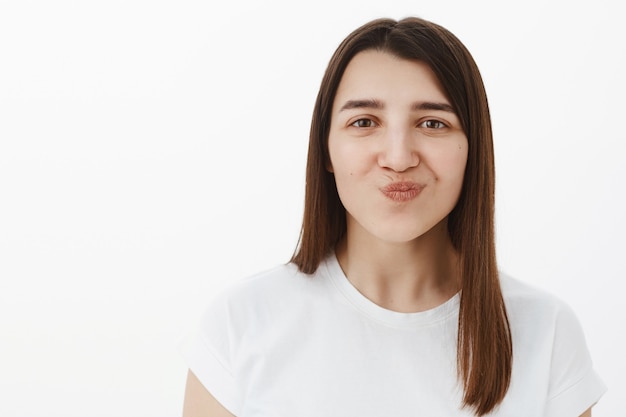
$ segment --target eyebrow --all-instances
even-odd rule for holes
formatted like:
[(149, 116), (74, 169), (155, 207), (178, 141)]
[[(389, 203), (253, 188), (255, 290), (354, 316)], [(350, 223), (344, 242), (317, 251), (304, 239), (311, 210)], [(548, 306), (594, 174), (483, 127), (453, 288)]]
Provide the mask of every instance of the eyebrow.
[[(375, 99), (360, 99), (358, 100), (349, 100), (340, 108), (340, 112), (345, 110), (366, 108), (367, 109), (375, 109), (380, 110), (384, 109), (385, 105), (382, 101)], [(452, 113), (456, 113), (450, 104), (443, 102), (416, 102), (411, 105), (411, 110), (415, 111), (420, 110), (431, 110), (444, 111)]]
[(345, 110), (366, 108), (373, 109), (382, 109), (385, 107), (383, 102), (379, 100), (373, 99), (363, 99), (359, 100), (349, 100), (341, 107), (340, 112)]
[(456, 113), (451, 105), (447, 103), (429, 102), (415, 102), (411, 107), (412, 110), (431, 110), (444, 111), (452, 113)]

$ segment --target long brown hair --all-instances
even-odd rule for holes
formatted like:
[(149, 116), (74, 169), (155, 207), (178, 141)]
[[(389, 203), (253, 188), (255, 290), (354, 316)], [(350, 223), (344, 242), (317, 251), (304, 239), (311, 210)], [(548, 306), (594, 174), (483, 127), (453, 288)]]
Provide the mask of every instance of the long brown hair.
[(512, 364), (512, 346), (510, 328), (500, 287), (496, 262), (494, 228), (494, 206), (495, 174), (491, 124), (486, 94), (478, 68), (465, 46), (448, 30), (431, 22), (412, 17), (401, 20), (379, 19), (370, 22), (353, 31), (338, 47), (330, 61), (322, 81), (315, 105), (311, 124), (306, 177), (304, 216), (299, 244), (291, 260), (305, 273), (312, 274), (346, 233), (346, 213), (338, 195), (334, 178), (326, 168), (329, 159), (328, 142), (332, 107), (339, 83), (348, 64), (357, 53), (373, 49), (383, 51), (404, 59), (421, 61), (428, 64), (439, 80), (461, 122), (468, 141), (469, 149), (462, 190), (458, 202), (448, 217), (448, 228), (452, 242), (459, 254), (462, 286), (458, 328), (457, 360), (459, 377), (464, 389), (463, 405), (473, 409), (476, 415), (481, 416), (493, 410), (504, 398), (510, 383)]

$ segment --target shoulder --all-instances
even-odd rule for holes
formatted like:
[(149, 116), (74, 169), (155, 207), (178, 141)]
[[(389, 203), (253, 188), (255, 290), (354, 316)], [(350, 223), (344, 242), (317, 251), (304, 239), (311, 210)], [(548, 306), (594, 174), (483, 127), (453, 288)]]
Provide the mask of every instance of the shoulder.
[[(564, 355), (569, 358), (577, 355), (586, 368), (591, 364), (587, 348), (583, 328), (574, 310), (562, 299), (546, 291), (513, 278), (505, 274), (501, 274), (501, 285), (514, 342), (514, 348), (517, 347), (518, 355), (524, 356), (523, 352), (528, 351), (529, 355), (539, 356), (541, 351), (546, 355), (546, 361), (559, 361), (558, 357)], [(569, 364), (562, 364), (563, 371)]]
[(236, 279), (225, 286), (218, 297), (235, 298), (255, 296), (259, 291), (263, 292), (280, 290), (295, 281), (304, 278), (295, 265), (288, 263), (279, 265), (267, 270), (261, 271), (253, 275)]
[(288, 263), (275, 266), (275, 267), (255, 274), (250, 276), (238, 279), (226, 285), (222, 291), (216, 295), (216, 299), (228, 302), (246, 302), (267, 300), (269, 296), (274, 301), (278, 298), (292, 296), (300, 292), (306, 292), (317, 286), (323, 285), (324, 275), (321, 271), (321, 266), (315, 273), (310, 275), (303, 273), (292, 263)]
[(288, 311), (295, 312), (300, 310), (307, 305), (314, 302), (313, 298), (327, 287), (327, 281), (321, 265), (316, 273), (310, 275), (300, 272), (295, 264), (286, 263), (250, 276), (237, 279), (228, 284), (217, 293), (213, 295), (209, 301), (203, 319), (206, 326), (211, 322), (232, 323), (245, 323), (267, 321)]
[(181, 343), (181, 352), (189, 367), (211, 394), (228, 409), (238, 415), (241, 405), (239, 373), (247, 360), (256, 360), (266, 346), (273, 346), (276, 340), (280, 340), (289, 333), (288, 320), (292, 319), (298, 301), (306, 297), (306, 285), (319, 285), (314, 277), (303, 274), (292, 264), (283, 264), (247, 277), (237, 279), (227, 284), (218, 291), (208, 296), (203, 313), (194, 329)]
[(554, 317), (562, 313), (569, 314), (574, 313), (566, 302), (554, 294), (506, 274), (501, 272), (500, 275), (500, 284), (505, 304), (509, 313), (525, 316), (530, 316), (540, 314), (544, 319), (548, 317)]
[(505, 274), (501, 274), (500, 279), (502, 291), (512, 332), (519, 342), (533, 343), (536, 349), (538, 344), (545, 345), (544, 347), (554, 350), (576, 346), (586, 350), (584, 332), (576, 313), (567, 302), (557, 296), (545, 290), (529, 284)]
[(593, 369), (593, 364), (587, 347), (583, 329), (576, 315), (570, 306), (557, 296), (506, 274), (500, 273), (501, 288), (506, 307), (513, 340), (514, 362), (510, 397), (518, 399), (522, 402), (528, 398), (529, 386), (546, 394), (546, 415), (579, 415), (597, 401), (607, 388)]

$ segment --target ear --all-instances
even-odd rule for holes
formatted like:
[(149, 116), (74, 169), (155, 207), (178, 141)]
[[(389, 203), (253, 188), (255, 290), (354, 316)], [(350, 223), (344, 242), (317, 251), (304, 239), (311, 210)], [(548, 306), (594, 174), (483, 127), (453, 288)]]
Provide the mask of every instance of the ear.
[(326, 170), (330, 173), (334, 173), (334, 171), (332, 165), (330, 161), (327, 161), (325, 165)]

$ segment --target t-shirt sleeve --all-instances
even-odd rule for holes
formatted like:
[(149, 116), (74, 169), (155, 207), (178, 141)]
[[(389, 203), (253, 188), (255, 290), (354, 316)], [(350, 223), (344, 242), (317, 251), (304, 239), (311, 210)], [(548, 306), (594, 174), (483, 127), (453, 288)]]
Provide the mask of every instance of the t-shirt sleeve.
[(559, 416), (568, 417), (578, 417), (590, 407), (597, 403), (606, 390), (606, 386), (593, 368), (592, 362), (581, 325), (574, 313), (567, 305), (562, 305), (557, 314), (550, 374), (548, 401), (544, 416), (549, 417)]
[(230, 329), (230, 315), (228, 309), (228, 303), (223, 296), (212, 301), (204, 313), (199, 323), (183, 341), (180, 346), (181, 355), (186, 362), (189, 368), (204, 386), (218, 402), (234, 415), (238, 415), (240, 408), (240, 400), (233, 371), (233, 354), (232, 329)]

